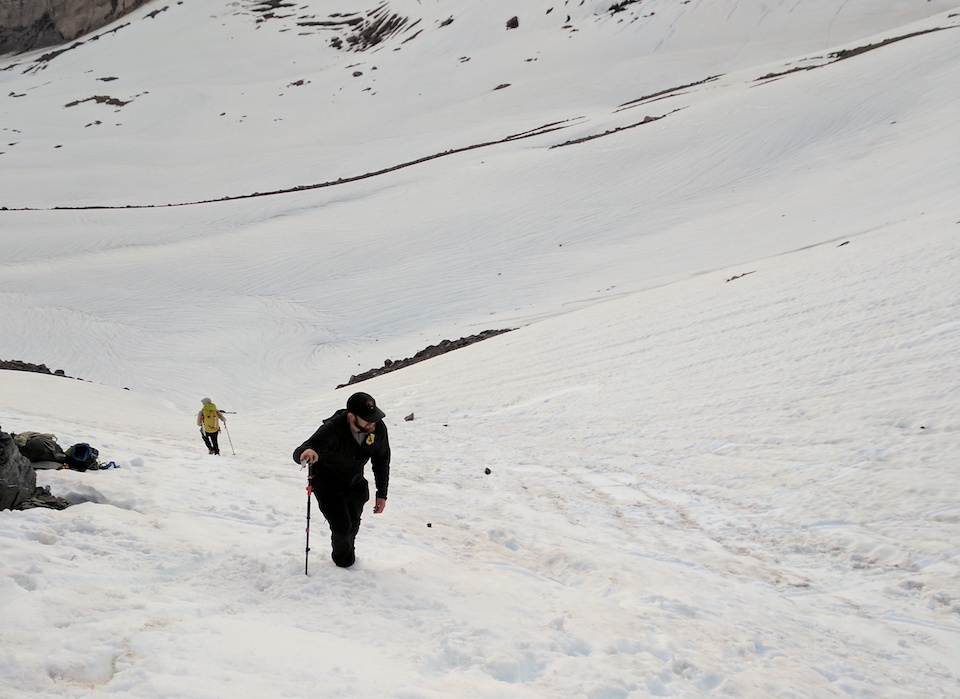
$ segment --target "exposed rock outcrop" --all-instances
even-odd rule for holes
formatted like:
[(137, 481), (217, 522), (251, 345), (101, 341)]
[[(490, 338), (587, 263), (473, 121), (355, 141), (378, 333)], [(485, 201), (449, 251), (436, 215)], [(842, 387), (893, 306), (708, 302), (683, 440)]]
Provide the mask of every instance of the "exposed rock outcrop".
[(22, 52), (67, 42), (110, 23), (150, 0), (6, 0), (0, 3), (0, 54)]
[(438, 344), (429, 346), (418, 352), (411, 358), (396, 360), (387, 359), (382, 367), (372, 369), (357, 375), (353, 375), (346, 383), (338, 385), (337, 389), (376, 377), (446, 353), (507, 332), (511, 332), (514, 328), (485, 330), (481, 333), (467, 337), (463, 337), (456, 341), (444, 340)]
[[(0, 510), (24, 510), (40, 507), (61, 510), (72, 505), (70, 501), (52, 494), (48, 486), (38, 487), (35, 468), (60, 468), (59, 462), (33, 462), (21, 452), (16, 436), (0, 431)], [(44, 438), (49, 437), (55, 445), (55, 437), (49, 434), (29, 433)], [(37, 456), (47, 456), (38, 452)]]
[(0, 369), (23, 371), (52, 375), (65, 376), (65, 372), (59, 369), (55, 371), (51, 371), (45, 364), (35, 364), (18, 360), (0, 360)]
[(11, 435), (0, 431), (0, 510), (14, 509), (33, 496), (36, 490), (36, 473), (30, 461), (21, 454)]

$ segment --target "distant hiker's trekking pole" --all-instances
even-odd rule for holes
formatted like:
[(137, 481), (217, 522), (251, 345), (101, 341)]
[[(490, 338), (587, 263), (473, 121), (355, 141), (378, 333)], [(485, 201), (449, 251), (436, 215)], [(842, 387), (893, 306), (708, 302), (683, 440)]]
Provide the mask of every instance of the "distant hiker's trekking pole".
[(223, 425), (224, 429), (226, 432), (231, 448), (231, 450), (234, 456), (236, 455), (228, 429), (225, 421), (224, 420)]
[(311, 508), (312, 484), (312, 476), (309, 469), (309, 463), (305, 460), (301, 461), (302, 468), (308, 468), (308, 481), (306, 489), (307, 495), (306, 537), (305, 560), (305, 575), (308, 575), (309, 555), (310, 548), (309, 544)]

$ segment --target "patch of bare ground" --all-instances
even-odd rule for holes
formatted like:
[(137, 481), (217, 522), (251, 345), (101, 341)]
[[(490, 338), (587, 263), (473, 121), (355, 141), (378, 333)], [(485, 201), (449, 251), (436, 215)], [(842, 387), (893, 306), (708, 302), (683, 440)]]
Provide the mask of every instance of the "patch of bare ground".
[(113, 97), (102, 95), (99, 95), (81, 100), (77, 100), (66, 104), (65, 108), (73, 107), (83, 103), (92, 101), (98, 104), (105, 104), (111, 106), (121, 107), (129, 103), (131, 100), (124, 101)]
[[(258, 24), (274, 20), (292, 20), (291, 25), (301, 30), (301, 35), (310, 35), (319, 31), (331, 33), (330, 43), (335, 49), (362, 52), (378, 46), (392, 37), (408, 32), (421, 23), (420, 19), (415, 20), (392, 11), (388, 2), (382, 2), (373, 9), (365, 11), (337, 12), (324, 16), (309, 12), (307, 6), (285, 0), (244, 0), (240, 5), (240, 13), (252, 15)], [(445, 26), (452, 22), (452, 18), (440, 26)], [(414, 38), (419, 31), (405, 40)]]
[(779, 72), (769, 73), (756, 79), (756, 82), (772, 80), (794, 73), (812, 70), (830, 65), (839, 61), (855, 57), (871, 51), (885, 47), (898, 42), (947, 29), (957, 28), (956, 25), (945, 27), (938, 27), (922, 30), (891, 38), (875, 43), (849, 49), (845, 49), (830, 53), (823, 62), (805, 66), (799, 66)]
[(583, 143), (589, 141), (655, 122), (678, 111), (683, 108), (680, 108), (656, 117), (646, 116), (642, 121), (608, 130), (601, 133), (593, 134), (575, 139), (570, 140), (551, 146), (551, 149)]
[(619, 105), (615, 111), (619, 111), (635, 107), (652, 101), (656, 101), (680, 94), (684, 94), (682, 91), (718, 80), (722, 75), (714, 75), (698, 81), (652, 93)]

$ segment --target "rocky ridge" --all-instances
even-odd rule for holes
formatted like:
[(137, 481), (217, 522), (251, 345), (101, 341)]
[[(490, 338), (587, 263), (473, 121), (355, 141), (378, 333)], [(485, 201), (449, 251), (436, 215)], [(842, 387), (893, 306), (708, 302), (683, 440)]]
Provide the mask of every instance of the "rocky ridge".
[(19, 53), (68, 42), (108, 24), (146, 3), (149, 0), (13, 0), (0, 3), (0, 54)]

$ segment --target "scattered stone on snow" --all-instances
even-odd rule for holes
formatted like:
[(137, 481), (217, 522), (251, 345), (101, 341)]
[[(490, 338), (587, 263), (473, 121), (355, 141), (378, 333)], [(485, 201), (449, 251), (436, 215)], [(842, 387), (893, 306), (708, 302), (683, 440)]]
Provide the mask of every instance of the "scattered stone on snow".
[(19, 504), (15, 509), (20, 510), (30, 509), (40, 507), (59, 510), (67, 509), (72, 503), (70, 501), (52, 494), (48, 486), (37, 487), (32, 495)]

